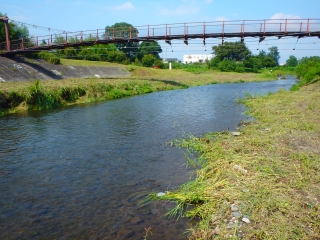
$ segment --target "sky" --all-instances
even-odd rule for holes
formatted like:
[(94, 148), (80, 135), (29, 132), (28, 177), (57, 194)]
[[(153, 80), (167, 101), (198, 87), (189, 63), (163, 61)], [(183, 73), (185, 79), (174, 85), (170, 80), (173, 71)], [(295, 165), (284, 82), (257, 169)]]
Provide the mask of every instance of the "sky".
[[(269, 0), (265, 1), (257, 0), (164, 0), (158, 1), (152, 0), (146, 1), (136, 0), (41, 0), (0, 0), (0, 12), (7, 15), (11, 20), (28, 24), (30, 34), (37, 36), (47, 35), (55, 31), (75, 31), (101, 29), (119, 22), (126, 22), (136, 26), (143, 26), (147, 25), (198, 22), (206, 22), (242, 20), (285, 19), (319, 19), (320, 0)], [(277, 46), (281, 56), (280, 63), (285, 63), (291, 54), (299, 59), (306, 56), (320, 56), (320, 39), (316, 37), (299, 38), (284, 38), (279, 40), (275, 38), (268, 38), (259, 44), (258, 38), (246, 38), (245, 43), (253, 54), (258, 54), (260, 50), (268, 51), (268, 47)], [(207, 39), (205, 47), (200, 40), (189, 40), (188, 46), (181, 40), (172, 41), (171, 47), (163, 41), (159, 41), (163, 51), (161, 57), (172, 57), (182, 60), (184, 54), (212, 54), (212, 47), (221, 43), (221, 39)], [(224, 41), (239, 41), (240, 39), (231, 38)]]

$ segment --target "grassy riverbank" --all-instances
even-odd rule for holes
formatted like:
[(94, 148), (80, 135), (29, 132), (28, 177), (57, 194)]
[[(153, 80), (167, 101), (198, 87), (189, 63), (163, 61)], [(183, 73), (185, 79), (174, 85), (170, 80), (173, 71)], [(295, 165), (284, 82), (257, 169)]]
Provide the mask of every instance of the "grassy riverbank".
[[(0, 116), (11, 113), (54, 108), (81, 103), (106, 100), (159, 91), (178, 89), (208, 84), (257, 81), (261, 81), (269, 79), (276, 79), (276, 74), (235, 73), (224, 73), (210, 70), (196, 74), (179, 69), (170, 70), (166, 69), (157, 69), (126, 65), (121, 65), (131, 72), (131, 77), (125, 78), (111, 78), (73, 79), (55, 80), (27, 82), (0, 82)], [(99, 66), (112, 65), (119, 66), (120, 64), (61, 59), (62, 64), (70, 66)]]
[[(239, 239), (318, 239), (320, 235), (320, 107), (320, 80), (293, 92), (281, 91), (279, 93), (256, 97), (250, 96), (244, 102), (248, 108), (248, 113), (255, 118), (254, 122), (242, 124), (239, 137), (227, 132), (209, 133), (199, 138), (189, 135), (184, 139), (172, 141), (172, 144), (187, 149), (188, 162), (196, 168), (195, 179), (183, 185), (177, 192), (168, 192), (163, 196), (150, 195), (150, 199), (175, 200), (178, 206), (170, 213), (184, 214), (189, 217), (200, 216), (201, 220), (198, 226), (190, 231), (190, 239)], [(193, 208), (184, 213), (183, 208), (191, 204)], [(194, 159), (194, 153), (198, 153), (198, 158)]]

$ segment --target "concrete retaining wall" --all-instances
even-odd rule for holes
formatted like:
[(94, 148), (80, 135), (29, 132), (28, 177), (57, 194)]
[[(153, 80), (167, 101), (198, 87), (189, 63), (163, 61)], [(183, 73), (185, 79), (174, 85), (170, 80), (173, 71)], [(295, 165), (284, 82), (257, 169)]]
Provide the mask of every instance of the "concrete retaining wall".
[(56, 79), (54, 80), (73, 78), (83, 78), (122, 77), (126, 77), (130, 76), (130, 72), (121, 66), (70, 66), (62, 65), (53, 65), (41, 59), (26, 60), (23, 58), (18, 57), (10, 58), (4, 57), (0, 57), (0, 82), (32, 81), (37, 79), (44, 80), (49, 80)]

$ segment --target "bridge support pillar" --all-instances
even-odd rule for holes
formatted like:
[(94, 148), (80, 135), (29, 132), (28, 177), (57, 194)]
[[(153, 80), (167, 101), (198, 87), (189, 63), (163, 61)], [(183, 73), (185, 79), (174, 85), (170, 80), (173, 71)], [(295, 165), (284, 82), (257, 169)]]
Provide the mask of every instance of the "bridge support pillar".
[(3, 22), (4, 22), (5, 27), (6, 41), (6, 48), (8, 52), (11, 51), (10, 40), (10, 36), (9, 27), (8, 23), (9, 19), (8, 17), (0, 17), (0, 21)]

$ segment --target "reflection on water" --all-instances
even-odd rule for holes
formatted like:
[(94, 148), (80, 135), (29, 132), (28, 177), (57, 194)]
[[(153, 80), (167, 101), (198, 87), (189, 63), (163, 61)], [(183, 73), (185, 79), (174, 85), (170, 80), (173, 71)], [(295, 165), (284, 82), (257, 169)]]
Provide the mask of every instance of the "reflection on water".
[(189, 179), (189, 170), (185, 166), (185, 160), (181, 150), (164, 145), (174, 138), (181, 137), (184, 131), (197, 135), (212, 131), (234, 130), (238, 123), (247, 118), (243, 115), (244, 107), (236, 103), (235, 99), (243, 96), (246, 92), (255, 93), (265, 93), (283, 88), (287, 89), (296, 81), (293, 79), (262, 83), (220, 84), (173, 91), (155, 93), (96, 104), (10, 116), (0, 118), (0, 132), (1, 136), (0, 155), (0, 239), (7, 239), (128, 239), (141, 239), (145, 234), (145, 228), (152, 228), (153, 233), (147, 239), (186, 239), (184, 232), (188, 227), (188, 220), (163, 219), (162, 217), (174, 203), (162, 202), (155, 203), (142, 207), (138, 207), (139, 200), (150, 192), (174, 189)]

